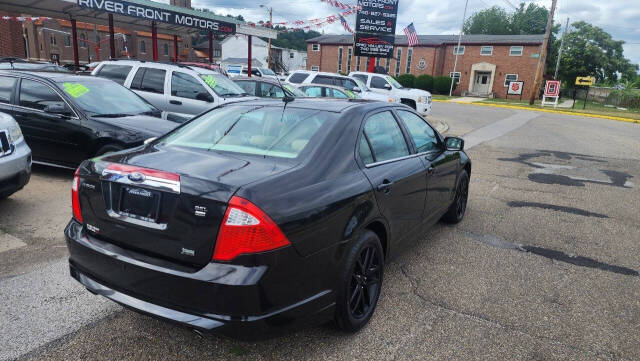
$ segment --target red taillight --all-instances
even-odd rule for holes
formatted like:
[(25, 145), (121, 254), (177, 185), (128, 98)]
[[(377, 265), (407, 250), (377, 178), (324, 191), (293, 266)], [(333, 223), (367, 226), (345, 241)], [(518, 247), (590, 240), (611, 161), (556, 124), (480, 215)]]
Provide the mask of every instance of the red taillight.
[(221, 225), (218, 235), (212, 260), (223, 261), (231, 260), (237, 256), (243, 254), (262, 252), (275, 249), (289, 245), (289, 241), (276, 224), (259, 208), (247, 200), (236, 196), (233, 196), (230, 201)]
[(83, 223), (83, 221), (80, 204), (79, 195), (79, 167), (74, 175), (72, 186), (72, 208), (74, 217), (78, 222)]

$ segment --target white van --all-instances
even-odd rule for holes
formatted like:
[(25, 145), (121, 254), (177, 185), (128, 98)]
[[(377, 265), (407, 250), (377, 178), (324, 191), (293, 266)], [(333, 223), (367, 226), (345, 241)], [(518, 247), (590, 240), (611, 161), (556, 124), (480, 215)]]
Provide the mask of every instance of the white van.
[(359, 79), (363, 82), (373, 91), (381, 94), (393, 96), (399, 98), (401, 103), (405, 104), (411, 107), (424, 116), (431, 114), (432, 96), (430, 92), (418, 89), (405, 88), (389, 75), (383, 74), (363, 72), (351, 72), (348, 76)]

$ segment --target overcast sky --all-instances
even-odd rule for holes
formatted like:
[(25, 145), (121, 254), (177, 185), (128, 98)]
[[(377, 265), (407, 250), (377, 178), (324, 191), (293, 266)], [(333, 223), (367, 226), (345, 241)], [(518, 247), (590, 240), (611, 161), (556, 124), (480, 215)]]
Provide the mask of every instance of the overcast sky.
[[(640, 63), (640, 0), (558, 0), (555, 21), (564, 25), (568, 16), (571, 22), (583, 20), (601, 27), (617, 40), (623, 40), (627, 42), (624, 48), (626, 57), (635, 63)], [(260, 3), (274, 8), (274, 22), (289, 21), (325, 17), (339, 12), (340, 10), (318, 0), (239, 0), (192, 0), (192, 6), (196, 8), (207, 8), (219, 14), (243, 15), (247, 21), (269, 20), (265, 9), (259, 7)], [(413, 22), (419, 34), (455, 34), (459, 32), (465, 0), (400, 0), (397, 33), (402, 35), (402, 29), (409, 23)], [(469, 14), (496, 5), (504, 7), (509, 11), (513, 11), (512, 4), (518, 6), (519, 0), (469, 0)], [(316, 30), (330, 34), (345, 33), (340, 24), (336, 23)], [(552, 0), (528, 0), (524, 2), (534, 2), (549, 8)], [(355, 14), (346, 18), (355, 27)], [(348, 3), (356, 3), (356, 0), (339, 0)], [(157, 0), (168, 4), (168, 0)]]

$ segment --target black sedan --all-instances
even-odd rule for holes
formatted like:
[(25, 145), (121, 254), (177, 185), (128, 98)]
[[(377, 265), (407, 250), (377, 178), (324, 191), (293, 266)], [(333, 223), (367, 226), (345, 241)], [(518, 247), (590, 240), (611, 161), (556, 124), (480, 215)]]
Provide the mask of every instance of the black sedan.
[(20, 125), (26, 141), (32, 150), (34, 162), (74, 168), (84, 160), (91, 157), (140, 145), (147, 139), (163, 135), (177, 127), (182, 119), (171, 121), (162, 118), (162, 112), (131, 91), (108, 79), (74, 75), (70, 73), (54, 72), (0, 71), (0, 111), (12, 115)]
[(72, 195), (73, 217), (65, 229), (72, 276), (91, 291), (140, 312), (176, 322), (197, 330), (216, 332), (235, 338), (252, 339), (272, 336), (291, 328), (334, 320), (341, 329), (352, 332), (364, 326), (373, 314), (383, 282), (384, 262), (437, 221), (460, 222), (465, 214), (471, 165), (460, 138), (443, 138), (422, 117), (404, 105), (356, 100), (302, 99), (285, 102), (272, 100), (224, 105), (201, 115), (172, 132), (140, 148), (84, 161), (75, 173)]

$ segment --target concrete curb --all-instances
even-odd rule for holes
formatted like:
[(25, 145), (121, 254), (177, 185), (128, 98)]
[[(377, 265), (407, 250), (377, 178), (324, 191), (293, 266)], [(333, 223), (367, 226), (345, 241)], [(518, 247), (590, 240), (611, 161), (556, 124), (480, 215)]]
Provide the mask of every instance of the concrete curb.
[(581, 116), (595, 118), (607, 119), (620, 121), (632, 123), (640, 124), (640, 120), (628, 118), (595, 114), (575, 112), (571, 112), (551, 109), (541, 109), (519, 106), (510, 105), (494, 104), (475, 102), (455, 102), (448, 100), (443, 100), (433, 99), (432, 102), (452, 103), (478, 106), (493, 107), (511, 109), (525, 110), (543, 112), (560, 114), (576, 116)]
[(442, 134), (446, 133), (449, 129), (449, 127), (447, 123), (443, 121), (434, 119), (428, 119), (431, 117), (427, 117), (427, 121), (441, 134)]

